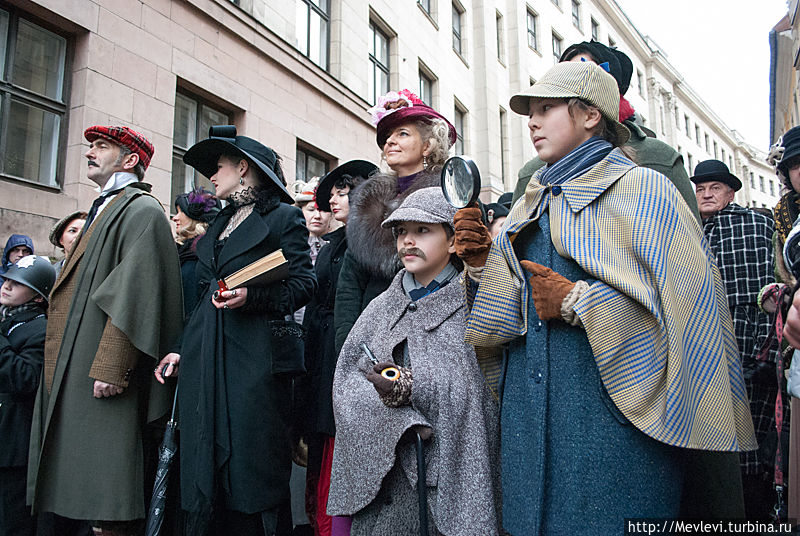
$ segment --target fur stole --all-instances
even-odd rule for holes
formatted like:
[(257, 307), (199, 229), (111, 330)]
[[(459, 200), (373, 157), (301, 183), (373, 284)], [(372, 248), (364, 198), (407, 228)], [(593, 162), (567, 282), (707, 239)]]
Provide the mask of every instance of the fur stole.
[(391, 229), (381, 228), (381, 224), (403, 201), (411, 193), (422, 188), (440, 186), (440, 174), (436, 172), (423, 171), (405, 192), (397, 194), (397, 176), (388, 174), (379, 173), (360, 185), (350, 193), (350, 211), (346, 228), (348, 249), (360, 265), (372, 274), (391, 280), (403, 266), (397, 256), (396, 241)]

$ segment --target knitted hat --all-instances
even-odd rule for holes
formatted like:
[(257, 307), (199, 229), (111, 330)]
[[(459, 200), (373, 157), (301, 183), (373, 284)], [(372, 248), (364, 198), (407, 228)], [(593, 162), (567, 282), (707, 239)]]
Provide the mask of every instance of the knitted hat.
[(88, 215), (86, 212), (80, 211), (76, 211), (59, 220), (51, 229), (49, 236), (49, 241), (56, 247), (61, 248), (60, 240), (61, 236), (69, 223), (76, 219), (86, 219)]
[(126, 126), (100, 126), (96, 125), (88, 128), (84, 131), (84, 136), (87, 141), (92, 142), (99, 138), (104, 138), (118, 145), (125, 147), (138, 156), (145, 170), (147, 169), (151, 160), (154, 150), (153, 144), (141, 134), (133, 130)]
[(626, 143), (630, 137), (628, 129), (618, 121), (620, 96), (616, 80), (600, 66), (589, 62), (563, 62), (555, 65), (544, 74), (542, 78), (524, 92), (514, 95), (510, 100), (510, 107), (516, 113), (527, 116), (529, 112), (529, 102), (531, 98), (577, 98), (597, 108), (606, 120), (610, 122), (617, 132), (620, 144)]
[(716, 181), (724, 183), (731, 187), (735, 192), (742, 188), (742, 183), (735, 175), (731, 174), (728, 167), (720, 160), (711, 159), (699, 162), (695, 168), (694, 174), (690, 179), (693, 183), (698, 184), (706, 182)]
[(446, 199), (440, 187), (430, 187), (420, 189), (410, 194), (397, 209), (392, 212), (381, 224), (384, 229), (400, 222), (442, 223), (453, 228), (453, 219), (457, 210)]
[(405, 88), (399, 92), (390, 92), (379, 98), (377, 105), (369, 110), (373, 117), (373, 122), (376, 126), (377, 132), (376, 141), (381, 150), (394, 129), (403, 124), (424, 119), (441, 119), (449, 126), (449, 139), (451, 147), (456, 142), (456, 132), (454, 126), (443, 116), (425, 103), (416, 95)]

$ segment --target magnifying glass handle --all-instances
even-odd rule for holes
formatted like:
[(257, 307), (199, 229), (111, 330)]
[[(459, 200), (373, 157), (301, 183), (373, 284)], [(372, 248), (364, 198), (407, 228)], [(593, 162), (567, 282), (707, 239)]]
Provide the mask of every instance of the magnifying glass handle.
[(371, 351), (366, 344), (367, 343), (362, 342), (360, 345), (361, 350), (363, 351), (373, 365), (378, 364), (378, 360), (377, 359)]

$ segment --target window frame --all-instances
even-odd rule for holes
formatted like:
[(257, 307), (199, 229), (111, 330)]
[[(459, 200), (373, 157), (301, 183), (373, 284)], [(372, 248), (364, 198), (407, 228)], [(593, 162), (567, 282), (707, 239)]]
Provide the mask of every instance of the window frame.
[[(387, 85), (387, 92), (390, 87), (391, 83), (390, 79), (391, 75), (391, 51), (392, 35), (385, 31), (381, 25), (370, 16), (369, 25), (372, 42), (368, 55), (373, 73), (374, 81), (377, 82), (376, 71), (377, 69), (386, 76)], [(386, 59), (387, 63), (385, 66), (375, 55), (375, 41), (376, 33), (385, 38), (386, 42), (387, 57)], [(378, 88), (378, 83), (371, 88), (373, 93), (370, 102), (375, 105), (378, 99), (382, 94)]]
[(582, 31), (581, 26), (582, 22), (581, 11), (581, 4), (580, 0), (571, 0), (571, 19), (574, 26), (578, 29)]
[[(333, 160), (330, 156), (310, 145), (298, 139), (296, 144), (295, 157), (295, 165), (294, 182), (299, 181), (308, 182), (308, 180), (314, 176), (308, 176), (308, 156), (312, 157), (324, 163), (324, 170), (320, 177), (320, 178), (333, 169)], [(298, 175), (298, 153), (303, 153), (305, 156), (305, 163), (304, 168), (305, 178), (300, 178)]]
[[(0, 57), (0, 66), (3, 74), (0, 78), (0, 179), (23, 183), (28, 186), (50, 190), (59, 191), (63, 190), (65, 175), (65, 162), (70, 114), (69, 106), (71, 94), (70, 74), (72, 73), (72, 59), (74, 55), (74, 43), (70, 34), (57, 27), (42, 20), (15, 6), (2, 3), (0, 9), (8, 14), (8, 26), (5, 47), (5, 57)], [(1, 134), (9, 132), (9, 106), (12, 100), (38, 110), (42, 110), (57, 116), (60, 120), (56, 134), (55, 151), (55, 162), (53, 169), (52, 184), (44, 183), (36, 179), (11, 174), (6, 171), (6, 153), (8, 149), (7, 141), (10, 136)], [(61, 86), (61, 103), (56, 99), (12, 83), (14, 57), (20, 20), (63, 39), (64, 51)]]
[[(551, 30), (551, 46), (553, 50), (554, 62), (558, 63), (563, 52), (563, 44), (564, 40), (555, 30)], [(558, 47), (555, 46), (558, 44)], [(558, 48), (558, 50), (555, 49)]]
[[(535, 51), (539, 52), (538, 43), (538, 15), (529, 5), (526, 9), (526, 25), (527, 43), (529, 47)], [(533, 46), (531, 43), (531, 38), (533, 38)], [(533, 28), (531, 28), (531, 21), (533, 24)]]
[[(306, 41), (305, 46), (306, 52), (299, 51), (313, 63), (327, 72), (330, 68), (331, 23), (331, 4), (332, 0), (324, 0), (326, 4), (326, 11), (315, 4), (313, 0), (297, 0), (301, 3), (298, 6), (305, 4), (307, 9), (306, 28)], [(319, 15), (325, 23), (327, 29), (326, 33), (325, 52), (325, 65), (321, 65), (315, 61), (311, 56), (311, 15), (312, 11)]]
[[(454, 154), (458, 155), (462, 155), (468, 152), (467, 144), (468, 140), (466, 135), (467, 129), (467, 121), (468, 111), (458, 99), (454, 97), (454, 120), (453, 124), (456, 134), (456, 141), (454, 144)], [(457, 149), (459, 142), (463, 151), (459, 153)]]
[[(463, 58), (465, 56), (464, 51), (464, 46), (463, 36), (465, 9), (458, 2), (452, 1), (452, 15), (453, 49), (456, 53), (458, 55)], [(456, 29), (456, 15), (458, 18), (458, 29)], [(456, 42), (458, 43), (458, 47), (456, 47)]]
[(498, 10), (496, 10), (495, 24), (496, 34), (497, 58), (498, 61), (505, 65), (505, 31), (503, 14)]
[(590, 34), (592, 39), (596, 41), (599, 41), (599, 23), (593, 18), (595, 17), (590, 17)]
[[(436, 94), (436, 85), (438, 81), (438, 77), (421, 61), (418, 62), (418, 69), (419, 97), (429, 106), (436, 108), (435, 102)], [(430, 87), (428, 100), (426, 97), (423, 85), (426, 82)]]

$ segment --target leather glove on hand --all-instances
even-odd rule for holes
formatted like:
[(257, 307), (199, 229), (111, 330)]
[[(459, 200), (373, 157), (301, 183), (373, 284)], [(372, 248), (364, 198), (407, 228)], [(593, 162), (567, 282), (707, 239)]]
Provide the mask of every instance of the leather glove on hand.
[(541, 321), (547, 321), (555, 319), (562, 319), (561, 309), (564, 299), (576, 284), (545, 266), (522, 259), (521, 264), (524, 269), (533, 275), (529, 278), (530, 287), (535, 309)]
[[(396, 408), (410, 403), (412, 384), (413, 379), (411, 369), (404, 367), (399, 367), (390, 362), (382, 362), (374, 365), (372, 370), (368, 372), (366, 377), (373, 385), (383, 403), (389, 407)], [(394, 380), (386, 378), (381, 374), (384, 370), (391, 367), (397, 369), (398, 373)]]
[(455, 243), (456, 254), (463, 262), (472, 267), (479, 268), (485, 265), (491, 246), (492, 240), (487, 228), (483, 223), (481, 210), (476, 205), (457, 210), (454, 219)]

